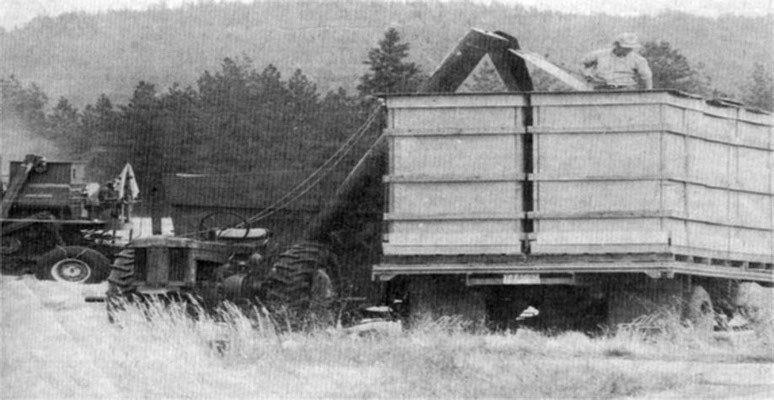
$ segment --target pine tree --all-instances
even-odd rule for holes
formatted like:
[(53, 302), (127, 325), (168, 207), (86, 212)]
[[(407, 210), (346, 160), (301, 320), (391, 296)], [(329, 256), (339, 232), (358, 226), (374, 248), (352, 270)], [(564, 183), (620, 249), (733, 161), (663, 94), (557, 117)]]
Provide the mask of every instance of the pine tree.
[(694, 69), (690, 64), (687, 58), (676, 49), (672, 49), (670, 44), (664, 40), (659, 43), (651, 41), (644, 44), (642, 54), (648, 61), (653, 74), (653, 87), (656, 89), (674, 89), (690, 93), (708, 95), (710, 94), (710, 81), (701, 71), (703, 65), (699, 65)]
[(405, 61), (410, 47), (409, 43), (401, 43), (400, 34), (396, 29), (391, 28), (386, 31), (383, 39), (379, 41), (379, 47), (369, 50), (368, 60), (363, 63), (369, 66), (370, 71), (360, 77), (360, 83), (357, 88), (361, 96), (365, 96), (380, 93), (389, 93), (412, 92), (416, 90), (423, 78), (420, 68), (415, 63)]
[(29, 85), (25, 88), (22, 84), (15, 76), (11, 75), (8, 79), (0, 79), (0, 120), (7, 121), (12, 120), (20, 124), (27, 130), (35, 134), (40, 135), (44, 134), (47, 126), (45, 108), (48, 98), (38, 86), (34, 83)]
[(755, 63), (753, 71), (746, 85), (744, 85), (744, 95), (743, 100), (748, 105), (770, 111), (774, 111), (774, 79), (771, 68), (767, 69), (763, 63)]
[(77, 109), (65, 98), (61, 97), (51, 112), (47, 117), (47, 124), (46, 137), (58, 143), (64, 148), (67, 158), (82, 159), (86, 156), (91, 148), (91, 142), (81, 120), (81, 117)]

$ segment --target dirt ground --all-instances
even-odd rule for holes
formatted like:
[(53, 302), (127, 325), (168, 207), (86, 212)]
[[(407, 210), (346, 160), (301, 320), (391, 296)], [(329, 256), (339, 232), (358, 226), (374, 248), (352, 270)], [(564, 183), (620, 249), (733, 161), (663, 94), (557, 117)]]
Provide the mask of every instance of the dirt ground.
[[(83, 286), (37, 281), (29, 277), (2, 276), (0, 280), (0, 296), (2, 340), (2, 369), (0, 379), (3, 399), (55, 399), (59, 398), (100, 399), (135, 398), (138, 394), (145, 398), (178, 397), (175, 393), (155, 391), (153, 377), (148, 378), (147, 387), (127, 391), (127, 383), (122, 381), (122, 369), (132, 368), (132, 359), (114, 360), (118, 356), (111, 351), (122, 344), (115, 341), (122, 336), (110, 334), (119, 328), (107, 322), (103, 303), (84, 303), (84, 296), (103, 294), (105, 285)], [(629, 359), (624, 357), (595, 360), (621, 370), (644, 374), (652, 372), (679, 371), (681, 376), (690, 378), (668, 390), (651, 393), (638, 393), (636, 398), (683, 399), (774, 399), (774, 364), (726, 362), (719, 360), (706, 362), (657, 359)], [(257, 393), (251, 394), (222, 390), (240, 376), (249, 376), (250, 365), (227, 365), (219, 361), (203, 358), (202, 362), (217, 375), (228, 369), (229, 378), (202, 383), (201, 397), (254, 397)], [(319, 374), (313, 366), (305, 365), (291, 372), (295, 380), (286, 382), (278, 381), (262, 397), (283, 398), (327, 396), (296, 385)], [(348, 379), (370, 381), (375, 370), (341, 367)], [(579, 362), (556, 358), (547, 362), (558, 364)], [(381, 397), (378, 392), (365, 395), (355, 392), (353, 397)], [(511, 353), (497, 357), (520, 357)], [(408, 388), (404, 396), (415, 397)], [(200, 397), (187, 394), (181, 393), (181, 397)]]

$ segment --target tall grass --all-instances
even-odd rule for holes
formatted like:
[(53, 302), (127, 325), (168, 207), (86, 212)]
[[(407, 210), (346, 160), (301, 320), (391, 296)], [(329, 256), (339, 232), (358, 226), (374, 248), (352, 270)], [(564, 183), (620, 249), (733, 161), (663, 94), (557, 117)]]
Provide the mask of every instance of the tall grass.
[[(770, 336), (758, 335), (745, 341), (718, 341), (711, 337), (698, 335), (671, 313), (649, 316), (601, 337), (592, 338), (580, 333), (568, 332), (551, 335), (529, 330), (510, 332), (470, 332), (462, 321), (451, 318), (415, 322), (410, 330), (365, 336), (334, 328), (297, 331), (278, 330), (276, 319), (263, 310), (254, 309), (247, 313), (232, 305), (225, 305), (215, 314), (199, 314), (196, 319), (184, 308), (155, 303), (128, 307), (117, 313), (113, 335), (122, 345), (113, 358), (130, 393), (168, 397), (252, 397), (393, 398), (397, 397), (446, 398), (452, 397), (589, 398), (612, 398), (671, 390), (699, 379), (690, 369), (678, 363), (666, 370), (661, 366), (621, 367), (631, 359), (660, 359), (701, 360), (707, 358), (752, 361), (774, 361)], [(140, 384), (150, 391), (136, 391)]]

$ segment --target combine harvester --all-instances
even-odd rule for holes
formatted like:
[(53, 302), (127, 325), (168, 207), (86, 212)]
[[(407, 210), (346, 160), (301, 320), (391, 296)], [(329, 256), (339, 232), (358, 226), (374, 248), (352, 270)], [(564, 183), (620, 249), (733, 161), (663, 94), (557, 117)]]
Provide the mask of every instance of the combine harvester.
[(10, 177), (7, 189), (2, 193), (2, 203), (0, 207), (0, 219), (2, 234), (0, 250), (3, 273), (33, 272), (38, 278), (78, 283), (97, 283), (106, 280), (109, 273), (110, 260), (120, 247), (106, 234), (106, 230), (119, 229), (128, 223), (132, 205), (139, 193), (131, 166), (127, 164), (115, 182), (110, 182), (113, 188), (85, 182), (85, 163), (68, 161), (47, 161), (43, 156), (27, 155), (23, 161), (11, 161), (10, 166)]

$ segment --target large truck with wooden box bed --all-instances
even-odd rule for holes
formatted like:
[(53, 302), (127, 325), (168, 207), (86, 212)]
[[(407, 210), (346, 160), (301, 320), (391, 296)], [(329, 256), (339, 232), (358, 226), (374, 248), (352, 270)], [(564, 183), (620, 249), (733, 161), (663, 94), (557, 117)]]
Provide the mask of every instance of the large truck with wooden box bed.
[[(713, 101), (669, 90), (535, 92), (524, 59), (540, 63), (540, 59), (525, 57), (516, 40), (504, 33), (471, 30), (417, 93), (383, 96), (387, 128), (316, 218), (303, 222), (304, 233), (289, 251), (251, 263), (246, 249), (237, 268), (211, 265), (205, 258), (222, 261), (234, 259), (227, 246), (204, 245), (190, 239), (144, 239), (132, 246), (162, 267), (117, 265), (110, 280), (113, 294), (207, 289), (234, 298), (281, 302), (307, 308), (328, 284), (337, 271), (369, 271), (373, 280), (383, 283), (383, 301), (400, 307), (406, 315), (458, 315), (469, 321), (509, 327), (523, 320), (522, 312), (530, 306), (540, 311), (533, 324), (581, 330), (624, 323), (667, 306), (695, 324), (708, 328), (735, 312), (737, 292), (748, 283), (770, 286), (774, 283), (774, 134), (771, 114), (726, 101)], [(383, 210), (369, 220), (382, 228), (368, 239), (376, 242), (379, 253), (375, 263), (341, 266), (334, 260), (341, 255), (331, 232), (359, 217), (352, 213), (365, 202), (383, 203)], [(485, 54), (489, 56), (509, 91), (501, 93), (454, 93)], [(205, 256), (205, 248), (219, 249), (219, 256)], [(247, 220), (225, 228), (249, 228)], [(365, 193), (380, 192), (378, 201)]]

